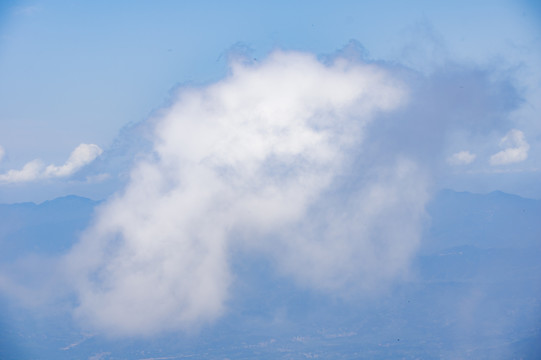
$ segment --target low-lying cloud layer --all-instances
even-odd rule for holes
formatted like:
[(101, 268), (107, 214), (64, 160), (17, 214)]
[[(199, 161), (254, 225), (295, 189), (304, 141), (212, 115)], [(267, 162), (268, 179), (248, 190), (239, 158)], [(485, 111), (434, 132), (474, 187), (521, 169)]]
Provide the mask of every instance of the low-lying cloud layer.
[[(53, 164), (45, 166), (41, 160), (36, 159), (25, 164), (22, 169), (18, 170), (12, 169), (3, 174), (0, 174), (0, 184), (25, 182), (29, 182), (42, 179), (69, 177), (94, 160), (102, 153), (102, 149), (94, 144), (81, 144), (73, 150), (65, 164), (58, 166)], [(0, 146), (0, 161), (3, 156), (3, 150)]]

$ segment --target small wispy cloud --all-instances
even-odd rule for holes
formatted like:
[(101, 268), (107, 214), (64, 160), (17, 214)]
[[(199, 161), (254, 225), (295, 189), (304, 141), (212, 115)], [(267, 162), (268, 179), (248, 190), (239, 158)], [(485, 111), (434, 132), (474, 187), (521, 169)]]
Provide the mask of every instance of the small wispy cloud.
[[(85, 166), (93, 161), (102, 153), (102, 149), (98, 146), (94, 144), (80, 144), (70, 155), (67, 161), (62, 165), (58, 166), (53, 164), (46, 166), (41, 160), (37, 159), (31, 161), (24, 165), (22, 169), (12, 169), (3, 174), (0, 174), (0, 184), (27, 182), (35, 181), (40, 179), (57, 178), (61, 178), (71, 176)], [(3, 155), (3, 149), (0, 147), (0, 155)]]
[(94, 160), (98, 156), (103, 152), (97, 145), (91, 144), (81, 144), (72, 152), (69, 158), (64, 165), (60, 166), (52, 165), (47, 166), (44, 173), (45, 177), (65, 177), (71, 175), (80, 169)]
[(35, 180), (40, 177), (40, 175), (44, 166), (40, 160), (36, 159), (25, 164), (22, 169), (18, 170), (13, 169), (8, 171), (5, 173), (0, 175), (0, 183), (9, 183), (26, 182)]
[(468, 151), (462, 151), (455, 153), (447, 158), (447, 162), (451, 165), (457, 166), (460, 165), (467, 165), (471, 163), (476, 159), (476, 155)]
[(504, 149), (490, 157), (490, 164), (494, 166), (500, 165), (504, 165), (521, 162), (527, 159), (530, 146), (526, 140), (523, 132), (516, 129), (511, 129), (500, 141), (500, 147)]
[(2, 161), (5, 155), (5, 151), (3, 147), (1, 145), (0, 148), (0, 162)]

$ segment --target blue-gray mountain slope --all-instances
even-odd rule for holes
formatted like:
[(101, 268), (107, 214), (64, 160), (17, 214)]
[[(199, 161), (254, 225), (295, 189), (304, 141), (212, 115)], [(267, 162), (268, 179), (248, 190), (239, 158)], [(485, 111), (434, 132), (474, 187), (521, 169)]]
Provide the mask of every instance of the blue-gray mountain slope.
[[(431, 221), (424, 234), (421, 248), (413, 263), (411, 280), (396, 285), (387, 293), (355, 300), (346, 300), (298, 288), (292, 281), (277, 274), (269, 260), (239, 255), (234, 264), (237, 277), (228, 313), (215, 324), (205, 328), (197, 335), (174, 333), (148, 339), (111, 339), (86, 333), (70, 320), (69, 313), (58, 309), (47, 313), (16, 307), (8, 297), (2, 300), (0, 312), (0, 359), (180, 359), (186, 357), (213, 359), (294, 359), (319, 358), (331, 359), (448, 358), (483, 359), (541, 359), (541, 201), (496, 192), (485, 195), (447, 191), (439, 192), (427, 208)], [(66, 251), (89, 222), (96, 202), (76, 197), (67, 197), (40, 204), (0, 205), (0, 265), (11, 263), (31, 253), (50, 256)]]

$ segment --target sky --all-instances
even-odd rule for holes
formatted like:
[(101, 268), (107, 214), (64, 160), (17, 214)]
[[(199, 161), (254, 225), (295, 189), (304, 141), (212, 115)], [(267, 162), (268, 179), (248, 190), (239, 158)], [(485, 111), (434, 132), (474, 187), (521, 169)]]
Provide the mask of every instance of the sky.
[[(439, 186), (481, 192), (498, 189), (536, 198), (540, 198), (538, 149), (541, 133), (541, 126), (538, 118), (541, 76), (538, 65), (541, 58), (538, 44), (541, 30), (539, 5), (526, 1), (487, 1), (440, 3), (424, 1), (404, 2), (395, 1), (283, 2), (264, 4), (242, 1), (230, 3), (161, 1), (157, 3), (135, 2), (7, 1), (0, 10), (0, 175), (0, 202), (41, 201), (71, 193), (102, 199), (119, 189), (118, 163), (108, 169), (103, 164), (99, 172), (76, 176), (79, 171), (98, 158), (98, 151), (104, 159), (114, 157), (111, 153), (139, 141), (126, 135), (131, 125), (149, 122), (155, 113), (170, 104), (175, 92), (184, 86), (200, 86), (224, 79), (230, 72), (230, 63), (235, 56), (241, 55), (260, 61), (276, 50), (302, 51), (321, 57), (330, 56), (354, 41), (363, 49), (365, 60), (405, 67), (421, 76), (443, 74), (451, 68), (462, 67), (508, 83), (517, 93), (517, 104), (504, 115), (512, 120), (504, 129), (494, 126), (491, 140), (494, 154), (500, 140), (514, 129), (521, 131), (527, 150), (519, 144), (518, 135), (506, 137), (509, 147), (516, 147), (528, 155), (520, 165), (483, 168), (479, 157), (457, 146), (448, 156), (456, 167), (443, 176)], [(45, 170), (48, 165), (63, 166), (80, 144), (96, 145), (99, 149), (58, 177)], [(459, 142), (475, 141), (488, 143), (488, 139), (463, 138)], [(457, 165), (469, 162), (478, 165), (465, 169)], [(24, 173), (8, 175), (10, 170), (20, 171)]]
[(11, 1), (0, 6), (0, 203), (43, 201), (70, 194), (105, 200), (75, 246), (54, 263), (57, 274), (78, 296), (74, 315), (94, 329), (116, 335), (145, 335), (209, 324), (224, 313), (233, 277), (229, 255), (235, 249), (247, 249), (274, 257), (279, 271), (306, 287), (346, 297), (379, 290), (407, 275), (408, 266), (418, 248), (426, 216), (426, 205), (437, 191), (445, 188), (478, 192), (501, 191), (541, 199), (541, 28), (539, 4), (516, 1), (480, 1), (276, 2), (260, 5), (253, 2), (151, 2)]

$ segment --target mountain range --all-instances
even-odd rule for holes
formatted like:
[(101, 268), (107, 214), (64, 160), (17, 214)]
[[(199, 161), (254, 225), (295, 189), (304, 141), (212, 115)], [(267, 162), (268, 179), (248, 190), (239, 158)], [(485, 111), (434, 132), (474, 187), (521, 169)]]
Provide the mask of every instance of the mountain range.
[[(364, 359), (414, 358), (425, 359), (538, 359), (541, 355), (541, 201), (499, 192), (480, 194), (443, 190), (436, 194), (427, 207), (429, 217), (419, 250), (411, 265), (411, 275), (381, 294), (351, 299), (330, 296), (297, 286), (293, 281), (280, 275), (267, 258), (241, 257), (233, 265), (237, 276), (227, 313), (215, 323), (191, 334), (173, 332), (150, 338), (112, 338), (88, 332), (72, 319), (67, 303), (35, 307), (21, 306), (8, 292), (0, 293), (0, 359), (180, 359), (189, 357), (211, 359)], [(75, 196), (68, 196), (40, 203), (0, 204), (0, 273), (7, 276), (23, 262), (34, 257), (50, 259), (67, 252), (92, 220), (92, 213), (101, 202)]]

